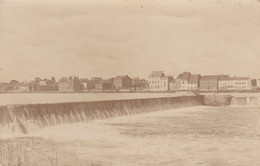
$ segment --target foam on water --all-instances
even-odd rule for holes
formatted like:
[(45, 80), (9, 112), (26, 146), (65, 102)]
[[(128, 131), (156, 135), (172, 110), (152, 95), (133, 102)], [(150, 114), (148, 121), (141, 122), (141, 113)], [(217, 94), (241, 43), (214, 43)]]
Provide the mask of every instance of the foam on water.
[(29, 133), (33, 130), (50, 126), (64, 124), (79, 122), (85, 122), (94, 120), (99, 119), (103, 119), (122, 116), (127, 115), (164, 110), (177, 108), (190, 106), (201, 105), (203, 104), (203, 96), (187, 96), (185, 97), (159, 98), (147, 99), (118, 100), (106, 101), (85, 102), (67, 103), (47, 104), (25, 105), (17, 105), (2, 107), (0, 109), (0, 128), (4, 128), (1, 131), (9, 130), (10, 133), (14, 133), (19, 132), (25, 134)]

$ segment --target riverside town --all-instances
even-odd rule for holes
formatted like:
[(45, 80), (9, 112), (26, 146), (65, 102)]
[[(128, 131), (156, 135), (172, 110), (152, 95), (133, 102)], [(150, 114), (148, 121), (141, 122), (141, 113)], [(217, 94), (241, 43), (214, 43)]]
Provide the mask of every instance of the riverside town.
[(112, 77), (114, 78), (104, 79), (100, 77), (85, 78), (81, 78), (77, 76), (64, 77), (56, 81), (56, 80), (53, 76), (51, 79), (47, 79), (35, 78), (34, 80), (27, 82), (20, 82), (16, 80), (11, 80), (9, 83), (5, 82), (0, 83), (0, 92), (4, 93), (7, 92), (165, 92), (188, 91), (194, 91), (215, 92), (219, 91), (223, 92), (228, 91), (239, 92), (260, 91), (260, 79), (252, 79), (249, 77), (241, 77), (225, 75), (207, 75), (195, 74), (188, 72), (184, 72), (180, 74), (175, 78), (171, 75), (167, 75), (162, 71), (153, 71), (146, 79), (140, 78), (132, 78), (127, 75)]

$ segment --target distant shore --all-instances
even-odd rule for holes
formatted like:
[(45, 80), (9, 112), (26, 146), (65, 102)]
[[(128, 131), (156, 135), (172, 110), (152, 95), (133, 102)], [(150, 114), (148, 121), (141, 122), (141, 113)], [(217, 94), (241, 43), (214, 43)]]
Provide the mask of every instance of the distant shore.
[(27, 93), (188, 93), (186, 92), (191, 93), (228, 93), (260, 93), (260, 90), (252, 90), (234, 91), (235, 90), (231, 91), (196, 91), (182, 90), (180, 91), (65, 91), (37, 91), (19, 92), (0, 92), (2, 94), (10, 94)]

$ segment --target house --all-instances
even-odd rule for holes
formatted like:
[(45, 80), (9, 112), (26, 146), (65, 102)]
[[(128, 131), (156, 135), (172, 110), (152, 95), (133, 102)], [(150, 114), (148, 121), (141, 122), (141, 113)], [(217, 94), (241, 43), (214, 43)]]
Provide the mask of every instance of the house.
[(64, 77), (59, 80), (59, 91), (64, 92), (79, 91), (81, 90), (81, 84), (79, 78), (75, 76), (72, 76), (68, 77)]
[(172, 79), (169, 83), (169, 89), (170, 91), (174, 91), (181, 90), (181, 83), (182, 81), (178, 79)]
[(9, 92), (14, 90), (14, 85), (13, 85), (9, 83), (0, 83), (0, 92)]
[(181, 81), (181, 85), (180, 90), (188, 90), (188, 84), (189, 78), (191, 74), (190, 72), (185, 72), (181, 74), (177, 77), (178, 78), (176, 79)]
[(53, 76), (51, 80), (49, 79), (43, 79), (43, 80), (39, 78), (36, 78), (32, 81), (31, 81), (29, 85), (30, 85), (30, 90), (33, 91), (56, 91), (58, 90), (58, 86), (57, 82), (56, 82), (54, 77)]
[(250, 78), (248, 77), (220, 77), (219, 80), (219, 90), (248, 90), (252, 89), (252, 82)]
[(137, 78), (133, 78), (132, 80), (133, 90), (136, 91), (144, 91), (148, 90), (148, 85), (146, 80), (144, 79), (140, 79), (138, 76)]
[(169, 76), (165, 76), (164, 72), (162, 71), (154, 71), (149, 75), (148, 79), (149, 89), (149, 91), (168, 91), (169, 89), (169, 83), (173, 78)]
[(207, 75), (202, 77), (201, 78), (199, 82), (200, 86), (199, 90), (200, 89), (202, 91), (217, 91), (219, 86), (218, 87), (218, 83), (220, 76), (221, 75)]
[(260, 79), (256, 79), (256, 84), (257, 88), (260, 88)]
[(80, 78), (80, 82), (83, 90), (86, 90), (87, 88), (88, 83), (90, 80), (86, 78)]
[(198, 90), (200, 85), (199, 86), (199, 81), (201, 77), (199, 74), (191, 74), (189, 77), (187, 86), (188, 90)]
[(37, 85), (38, 92), (39, 91), (52, 91), (52, 84), (51, 80), (45, 79), (44, 80), (40, 80)]
[(95, 87), (94, 91), (98, 91), (102, 92), (107, 91), (112, 91), (113, 89), (113, 82), (110, 80), (101, 80), (96, 82), (95, 83)]
[(200, 76), (199, 74), (192, 74), (189, 72), (184, 72), (180, 74), (176, 79), (171, 81), (170, 84), (170, 90), (198, 90), (199, 86), (199, 82)]
[(251, 85), (253, 90), (256, 90), (258, 88), (257, 85), (257, 79), (251, 79)]
[(14, 91), (19, 92), (29, 92), (30, 89), (28, 88), (30, 87), (28, 83), (26, 82), (22, 82), (24, 83), (19, 83), (16, 88), (15, 90), (14, 88)]
[(86, 91), (95, 91), (96, 85), (98, 83), (103, 80), (101, 77), (92, 77), (91, 80), (85, 79), (86, 80), (82, 82), (83, 84), (83, 89)]
[(127, 75), (123, 76), (118, 76), (114, 78), (113, 79), (113, 88), (116, 90), (120, 90), (118, 91), (123, 90), (131, 90), (132, 86), (132, 79)]

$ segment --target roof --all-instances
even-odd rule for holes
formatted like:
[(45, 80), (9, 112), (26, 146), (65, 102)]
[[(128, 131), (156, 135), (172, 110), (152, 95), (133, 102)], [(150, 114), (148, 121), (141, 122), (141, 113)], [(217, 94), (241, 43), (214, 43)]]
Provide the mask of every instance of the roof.
[(80, 78), (80, 81), (83, 83), (89, 82), (89, 79), (85, 78)]
[(127, 75), (123, 75), (125, 76), (118, 76), (113, 79), (120, 79), (127, 78), (131, 78)]
[(207, 76), (203, 76), (200, 80), (202, 81), (215, 80), (217, 80), (215, 81), (219, 80), (220, 76), (218, 75), (205, 75)]
[(188, 81), (191, 74), (189, 73), (191, 72), (183, 72), (185, 73), (181, 73), (177, 78), (178, 79), (180, 79), (184, 81)]
[(102, 78), (100, 77), (92, 77), (91, 80), (102, 80)]
[(165, 77), (165, 75), (163, 71), (154, 71), (148, 76), (151, 77)]
[(97, 84), (111, 84), (114, 83), (110, 80), (95, 80), (94, 83)]
[(249, 77), (221, 77), (220, 80), (249, 80)]
[(199, 81), (200, 77), (200, 75), (198, 74), (193, 74), (191, 75), (190, 76), (188, 82), (191, 83), (197, 83)]

